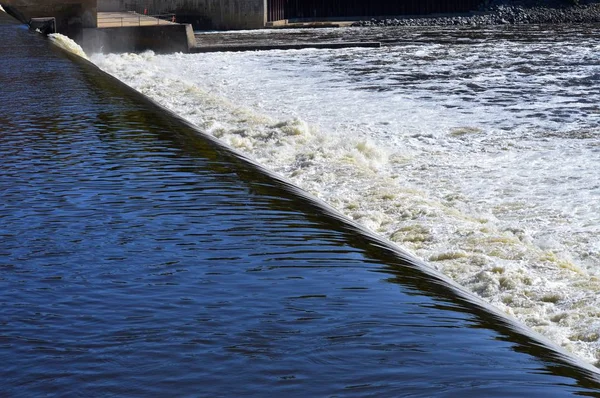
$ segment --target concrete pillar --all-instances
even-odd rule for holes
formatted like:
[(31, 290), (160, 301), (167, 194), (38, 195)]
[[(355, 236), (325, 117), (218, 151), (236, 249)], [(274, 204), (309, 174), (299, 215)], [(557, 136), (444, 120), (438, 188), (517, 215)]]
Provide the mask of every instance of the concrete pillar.
[(138, 8), (145, 8), (151, 14), (175, 13), (177, 22), (190, 23), (197, 29), (217, 29), (221, 30), (238, 29), (257, 29), (265, 27), (267, 19), (267, 0), (141, 0), (137, 1), (131, 0), (98, 0), (98, 11), (131, 11), (144, 12)]

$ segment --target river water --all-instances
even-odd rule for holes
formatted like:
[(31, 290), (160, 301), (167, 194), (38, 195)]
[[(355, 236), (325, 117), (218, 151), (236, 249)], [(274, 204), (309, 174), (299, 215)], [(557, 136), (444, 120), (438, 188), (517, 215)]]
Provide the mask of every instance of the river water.
[(587, 361), (595, 364), (600, 354), (600, 176), (600, 59), (599, 26), (577, 26), (474, 28), (360, 28), (201, 33), (196, 36), (200, 45), (220, 44), (380, 40), (385, 45), (380, 49), (307, 50), (234, 53), (157, 55), (152, 53), (92, 56), (93, 61), (103, 69), (323, 200), (358, 222), (407, 249), (504, 312), (515, 317)]
[[(337, 211), (222, 144), (94, 67), (0, 14), (0, 328), (0, 388), (5, 396), (360, 396), (597, 396), (600, 390), (599, 372), (487, 305), (411, 255), (347, 219)], [(304, 134), (301, 122), (290, 122), (268, 130), (282, 138)], [(214, 111), (207, 102), (197, 111)], [(221, 107), (224, 97), (212, 98)]]

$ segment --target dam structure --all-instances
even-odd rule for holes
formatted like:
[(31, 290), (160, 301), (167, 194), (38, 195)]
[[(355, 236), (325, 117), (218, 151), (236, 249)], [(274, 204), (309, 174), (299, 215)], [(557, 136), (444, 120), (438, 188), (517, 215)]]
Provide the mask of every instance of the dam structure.
[(98, 0), (98, 10), (103, 11), (129, 11), (157, 13), (174, 13), (178, 21), (191, 23), (195, 29), (218, 30), (258, 29), (270, 26), (284, 25), (289, 22), (298, 22), (328, 20), (354, 20), (364, 18), (443, 14), (450, 13), (467, 13), (478, 9), (483, 0), (375, 0), (371, 1), (359, 0), (197, 0)]
[(268, 171), (75, 54), (60, 51), (0, 11), (0, 57), (3, 61), (0, 126), (0, 237), (0, 311), (1, 317), (0, 346), (2, 393), (6, 396), (191, 396), (305, 396), (538, 397), (597, 396), (600, 390), (600, 376), (597, 369), (576, 359), (484, 303), (397, 246), (370, 233), (314, 197)]
[[(5, 0), (0, 5), (5, 5), (9, 13), (31, 28), (43, 34), (60, 33), (68, 36), (79, 44), (88, 53), (112, 53), (153, 51), (157, 53), (235, 51), (279, 49), (363, 47), (380, 47), (379, 42), (358, 43), (352, 42), (340, 43), (310, 43), (278, 45), (211, 46), (198, 48), (191, 23), (181, 23), (181, 15), (173, 12), (163, 12), (156, 14), (158, 7), (151, 8), (143, 3), (125, 3), (112, 7), (103, 0), (72, 0), (66, 3), (50, 0), (39, 2), (27, 0)], [(265, 15), (262, 7), (260, 22), (250, 16), (255, 15), (258, 8), (248, 7), (239, 12), (228, 13), (221, 10), (220, 15), (234, 15), (235, 19), (229, 19), (218, 27), (229, 29), (265, 27)], [(245, 2), (246, 6), (252, 2)]]

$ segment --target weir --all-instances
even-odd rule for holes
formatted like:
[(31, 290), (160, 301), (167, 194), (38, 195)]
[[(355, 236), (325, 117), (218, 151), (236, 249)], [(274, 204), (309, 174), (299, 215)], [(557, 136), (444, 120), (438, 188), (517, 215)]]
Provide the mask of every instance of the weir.
[(170, 394), (220, 396), (455, 396), (468, 397), (596, 396), (600, 388), (597, 370), (581, 363), (486, 305), (394, 245), (366, 231), (325, 204), (255, 164), (81, 58), (53, 50), (47, 41), (22, 29), (0, 11), (0, 57), (6, 67), (0, 77), (0, 101), (4, 106), (0, 121), (0, 174), (0, 237), (0, 307), (2, 311), (0, 358), (9, 358), (0, 370), (3, 392), (9, 396), (76, 395), (117, 395), (162, 396)]

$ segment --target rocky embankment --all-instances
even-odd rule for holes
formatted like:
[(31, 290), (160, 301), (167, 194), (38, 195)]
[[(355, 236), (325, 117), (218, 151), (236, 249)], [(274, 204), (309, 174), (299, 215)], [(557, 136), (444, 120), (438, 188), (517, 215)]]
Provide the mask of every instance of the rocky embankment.
[(570, 1), (490, 1), (478, 11), (469, 15), (464, 15), (433, 17), (376, 19), (356, 22), (353, 26), (412, 26), (493, 25), (524, 24), (552, 24), (575, 23), (593, 23), (600, 22), (600, 3), (590, 2), (583, 4), (574, 0)]

